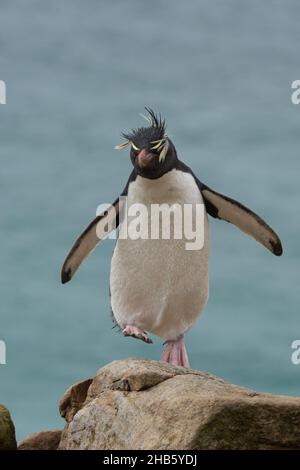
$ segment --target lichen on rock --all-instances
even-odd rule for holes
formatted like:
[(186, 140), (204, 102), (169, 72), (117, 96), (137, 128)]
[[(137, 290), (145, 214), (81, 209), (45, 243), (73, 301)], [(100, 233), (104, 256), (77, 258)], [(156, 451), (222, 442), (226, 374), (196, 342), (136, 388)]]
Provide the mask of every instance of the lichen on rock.
[(14, 425), (9, 412), (6, 407), (0, 404), (0, 450), (15, 450), (17, 447)]

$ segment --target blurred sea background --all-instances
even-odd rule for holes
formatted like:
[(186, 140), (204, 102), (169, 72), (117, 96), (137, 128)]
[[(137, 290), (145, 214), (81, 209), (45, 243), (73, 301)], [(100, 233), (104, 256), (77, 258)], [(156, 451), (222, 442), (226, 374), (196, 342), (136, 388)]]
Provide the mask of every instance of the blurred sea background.
[(260, 391), (300, 395), (300, 367), (291, 363), (291, 341), (300, 339), (299, 318), (299, 233), (300, 107), (291, 103), (291, 83), (299, 78), (300, 6), (298, 1), (221, 0), (177, 2), (171, 1), (79, 1), (5, 0), (0, 6), (0, 77), (7, 85), (7, 105), (0, 105), (0, 202), (1, 214), (0, 337), (7, 345), (7, 365), (0, 365), (0, 399), (11, 411), (19, 439), (34, 431), (64, 427), (58, 412), (58, 402), (67, 386), (94, 374), (98, 368), (113, 360), (134, 356), (159, 359), (163, 343), (157, 338), (152, 346), (122, 336), (112, 328), (108, 289), (110, 261), (115, 241), (106, 240), (82, 266), (72, 282), (64, 286), (60, 284), (61, 265), (74, 240), (94, 216), (98, 204), (113, 201), (124, 186), (131, 168), (127, 152), (117, 152), (112, 149), (120, 140), (120, 132), (143, 124), (139, 114), (147, 104), (166, 117), (168, 129), (180, 156), (204, 182), (216, 190), (236, 198), (263, 216), (280, 235), (284, 246), (284, 257), (277, 258), (229, 224), (211, 219), (212, 239), (210, 300), (199, 321), (186, 338), (192, 367), (214, 373), (228, 381)]

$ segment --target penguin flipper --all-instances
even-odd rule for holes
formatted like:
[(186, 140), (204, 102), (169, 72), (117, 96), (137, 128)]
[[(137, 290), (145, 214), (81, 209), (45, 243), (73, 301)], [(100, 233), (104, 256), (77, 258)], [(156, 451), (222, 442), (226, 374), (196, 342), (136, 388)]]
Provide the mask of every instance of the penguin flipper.
[(69, 282), (72, 278), (80, 265), (83, 261), (94, 249), (110, 232), (118, 227), (119, 223), (119, 214), (121, 210), (121, 205), (125, 202), (118, 198), (109, 208), (93, 220), (75, 242), (68, 255), (63, 265), (61, 272), (61, 281), (63, 284)]
[(273, 229), (259, 216), (239, 202), (229, 197), (216, 192), (197, 180), (198, 186), (202, 194), (208, 214), (215, 218), (221, 219), (233, 224), (239, 228), (240, 230), (249, 235), (268, 249), (272, 253), (277, 256), (281, 256), (283, 252), (281, 241)]

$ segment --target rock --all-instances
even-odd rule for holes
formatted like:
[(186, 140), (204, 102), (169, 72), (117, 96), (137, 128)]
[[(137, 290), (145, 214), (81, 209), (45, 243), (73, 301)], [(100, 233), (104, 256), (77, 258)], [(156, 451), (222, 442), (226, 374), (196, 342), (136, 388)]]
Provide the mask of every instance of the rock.
[(15, 429), (9, 411), (2, 405), (0, 405), (0, 450), (16, 450), (17, 446), (15, 435)]
[(300, 449), (300, 398), (259, 393), (228, 383), (207, 373), (147, 360), (129, 359), (121, 361), (115, 361), (99, 370), (95, 378), (72, 387), (66, 393), (61, 403), (62, 414), (67, 418), (67, 423), (58, 449), (105, 449), (109, 450), (122, 449), (181, 449), (185, 450), (200, 449)]
[(91, 378), (84, 381), (75, 384), (70, 387), (65, 393), (59, 405), (59, 410), (61, 415), (67, 422), (71, 421), (77, 412), (82, 406), (86, 399), (88, 389), (94, 379)]
[(61, 438), (62, 430), (51, 430), (49, 431), (45, 431), (33, 433), (28, 436), (18, 444), (18, 450), (57, 450)]

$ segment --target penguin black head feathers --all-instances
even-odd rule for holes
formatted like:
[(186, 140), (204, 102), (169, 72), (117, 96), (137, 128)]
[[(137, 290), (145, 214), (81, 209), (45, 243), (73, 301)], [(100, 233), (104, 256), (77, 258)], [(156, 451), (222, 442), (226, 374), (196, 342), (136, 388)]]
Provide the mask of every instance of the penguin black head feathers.
[(128, 133), (122, 133), (122, 137), (126, 140), (114, 148), (120, 150), (124, 149), (130, 146), (131, 148), (130, 155), (132, 163), (137, 173), (145, 178), (154, 179), (158, 178), (176, 166), (177, 158), (176, 149), (166, 133), (166, 125), (165, 121), (160, 114), (158, 115), (151, 109), (146, 107), (147, 116), (143, 116), (150, 125), (147, 127), (141, 127), (134, 129)]

